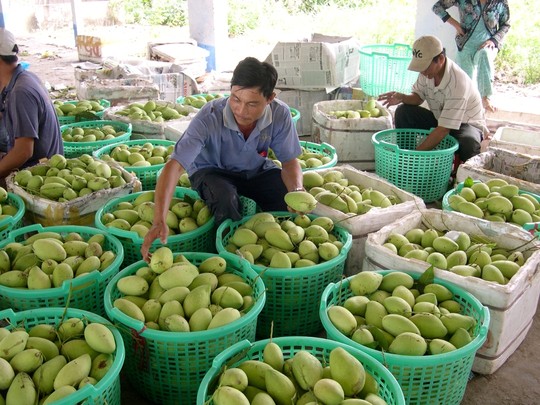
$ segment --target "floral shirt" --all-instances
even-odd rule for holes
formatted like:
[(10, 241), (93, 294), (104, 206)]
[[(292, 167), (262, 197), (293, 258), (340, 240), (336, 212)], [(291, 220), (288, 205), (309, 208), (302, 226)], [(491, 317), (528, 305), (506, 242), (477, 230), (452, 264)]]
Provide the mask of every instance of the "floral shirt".
[(462, 50), (464, 45), (469, 39), (477, 24), (483, 19), (485, 25), (491, 36), (491, 40), (495, 43), (496, 47), (500, 49), (504, 38), (510, 27), (509, 21), (510, 15), (509, 8), (507, 0), (487, 0), (484, 6), (481, 5), (480, 0), (438, 0), (432, 8), (433, 12), (437, 15), (445, 22), (450, 18), (450, 14), (446, 10), (454, 5), (459, 8), (460, 23), (465, 33), (464, 35), (456, 35), (456, 42), (458, 50)]

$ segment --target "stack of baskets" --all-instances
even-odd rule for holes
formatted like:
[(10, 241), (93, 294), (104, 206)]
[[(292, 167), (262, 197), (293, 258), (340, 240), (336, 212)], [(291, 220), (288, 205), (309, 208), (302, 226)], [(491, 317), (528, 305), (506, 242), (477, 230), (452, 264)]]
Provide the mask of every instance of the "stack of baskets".
[(8, 192), (6, 201), (4, 201), (5, 204), (9, 204), (17, 210), (13, 215), (5, 215), (0, 221), (0, 239), (3, 240), (7, 239), (10, 235), (11, 232), (19, 228), (23, 225), (23, 219), (25, 212), (25, 206), (24, 202), (21, 197), (13, 193)]
[(408, 66), (412, 58), (412, 49), (410, 45), (394, 43), (396, 44), (383, 44), (367, 45), (360, 48), (360, 86), (365, 94), (375, 97), (385, 92), (392, 91), (396, 91), (404, 93), (410, 93), (412, 87), (418, 76), (418, 72), (408, 71)]
[(454, 137), (448, 135), (431, 151), (415, 151), (416, 147), (426, 139), (430, 131), (414, 129), (389, 129), (377, 132), (373, 135), (372, 140), (375, 150), (375, 168), (376, 174), (386, 179), (400, 188), (421, 197), (426, 203), (435, 201), (443, 197), (448, 188), (454, 160), (454, 154), (457, 150), (459, 145)]

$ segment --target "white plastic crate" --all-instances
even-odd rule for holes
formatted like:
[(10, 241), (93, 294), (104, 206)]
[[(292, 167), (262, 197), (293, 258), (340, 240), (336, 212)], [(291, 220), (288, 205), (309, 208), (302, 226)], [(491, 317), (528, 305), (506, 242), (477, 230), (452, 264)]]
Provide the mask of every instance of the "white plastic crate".
[(516, 152), (540, 156), (540, 130), (538, 131), (520, 129), (509, 127), (499, 127), (490, 142), (488, 148), (498, 148), (505, 149)]
[(456, 178), (456, 183), (464, 182), (467, 177), (485, 182), (490, 179), (499, 178), (517, 186), (521, 190), (527, 191), (536, 194), (540, 194), (540, 156), (531, 155), (498, 148), (490, 148), (486, 151), (469, 159), (458, 167)]

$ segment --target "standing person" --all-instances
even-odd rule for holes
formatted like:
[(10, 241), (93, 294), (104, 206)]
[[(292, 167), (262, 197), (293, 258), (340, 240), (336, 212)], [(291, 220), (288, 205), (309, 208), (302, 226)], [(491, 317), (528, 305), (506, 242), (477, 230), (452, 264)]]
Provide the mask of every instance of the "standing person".
[[(491, 104), (490, 97), (493, 93), (494, 67), (495, 58), (503, 43), (504, 38), (510, 27), (509, 21), (510, 13), (507, 0), (438, 0), (432, 8), (433, 12), (441, 18), (443, 22), (448, 22), (456, 31), (456, 42), (458, 50), (456, 61), (461, 68), (474, 80), (476, 77), (476, 82), (481, 95), (484, 108), (488, 111), (495, 112), (496, 108)], [(459, 23), (446, 10), (454, 5), (459, 8)]]
[[(148, 260), (150, 246), (157, 237), (165, 244), (168, 233), (165, 216), (180, 176), (184, 171), (188, 173), (191, 185), (208, 205), (218, 225), (227, 218), (238, 220), (242, 218), (239, 194), (253, 199), (263, 211), (286, 211), (288, 207), (284, 201), (285, 194), (289, 191), (303, 190), (303, 180), (301, 168), (296, 158), (301, 154), (301, 147), (288, 105), (275, 98), (274, 90), (278, 77), (276, 69), (270, 64), (248, 57), (240, 62), (234, 70), (231, 82), (231, 93), (229, 97), (216, 99), (204, 105), (191, 122), (184, 134), (176, 144), (175, 149), (158, 180), (155, 193), (155, 214), (152, 226), (145, 238), (141, 250), (144, 259)], [(281, 169), (267, 157), (269, 147), (283, 164)]]
[(7, 152), (0, 161), (0, 179), (4, 180), (12, 171), (37, 164), (40, 159), (50, 157), (55, 154), (63, 154), (63, 146), (59, 124), (52, 102), (46, 90), (38, 77), (31, 72), (25, 70), (18, 62), (18, 47), (12, 33), (4, 29), (0, 29), (0, 86), (2, 90), (0, 98), (0, 108), (2, 115), (2, 123), (5, 127), (7, 135)]
[[(458, 153), (462, 162), (479, 153), (483, 136), (489, 134), (485, 124), (484, 114), (480, 94), (469, 76), (455, 63), (446, 56), (445, 51), (440, 40), (433, 36), (422, 36), (415, 41), (413, 47), (413, 56), (408, 69), (420, 73), (417, 80), (413, 86), (411, 95), (391, 91), (378, 96), (385, 106), (399, 105), (395, 112), (395, 127), (432, 130), (426, 138), (416, 149), (424, 151), (433, 149), (449, 134), (455, 137), (459, 143)], [(420, 106), (425, 100), (428, 105), (429, 109)]]

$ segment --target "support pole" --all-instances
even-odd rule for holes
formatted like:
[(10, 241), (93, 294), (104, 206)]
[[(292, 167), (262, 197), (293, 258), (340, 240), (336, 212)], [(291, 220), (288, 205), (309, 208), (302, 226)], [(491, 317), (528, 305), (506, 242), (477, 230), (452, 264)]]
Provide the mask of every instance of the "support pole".
[(3, 8), (3, 0), (0, 0), (0, 28), (5, 28), (5, 24)]
[(77, 38), (79, 29), (82, 28), (82, 24), (79, 17), (78, 16), (77, 10), (80, 9), (80, 0), (71, 0), (71, 8), (72, 14), (73, 30), (74, 36), (75, 46), (77, 46)]

